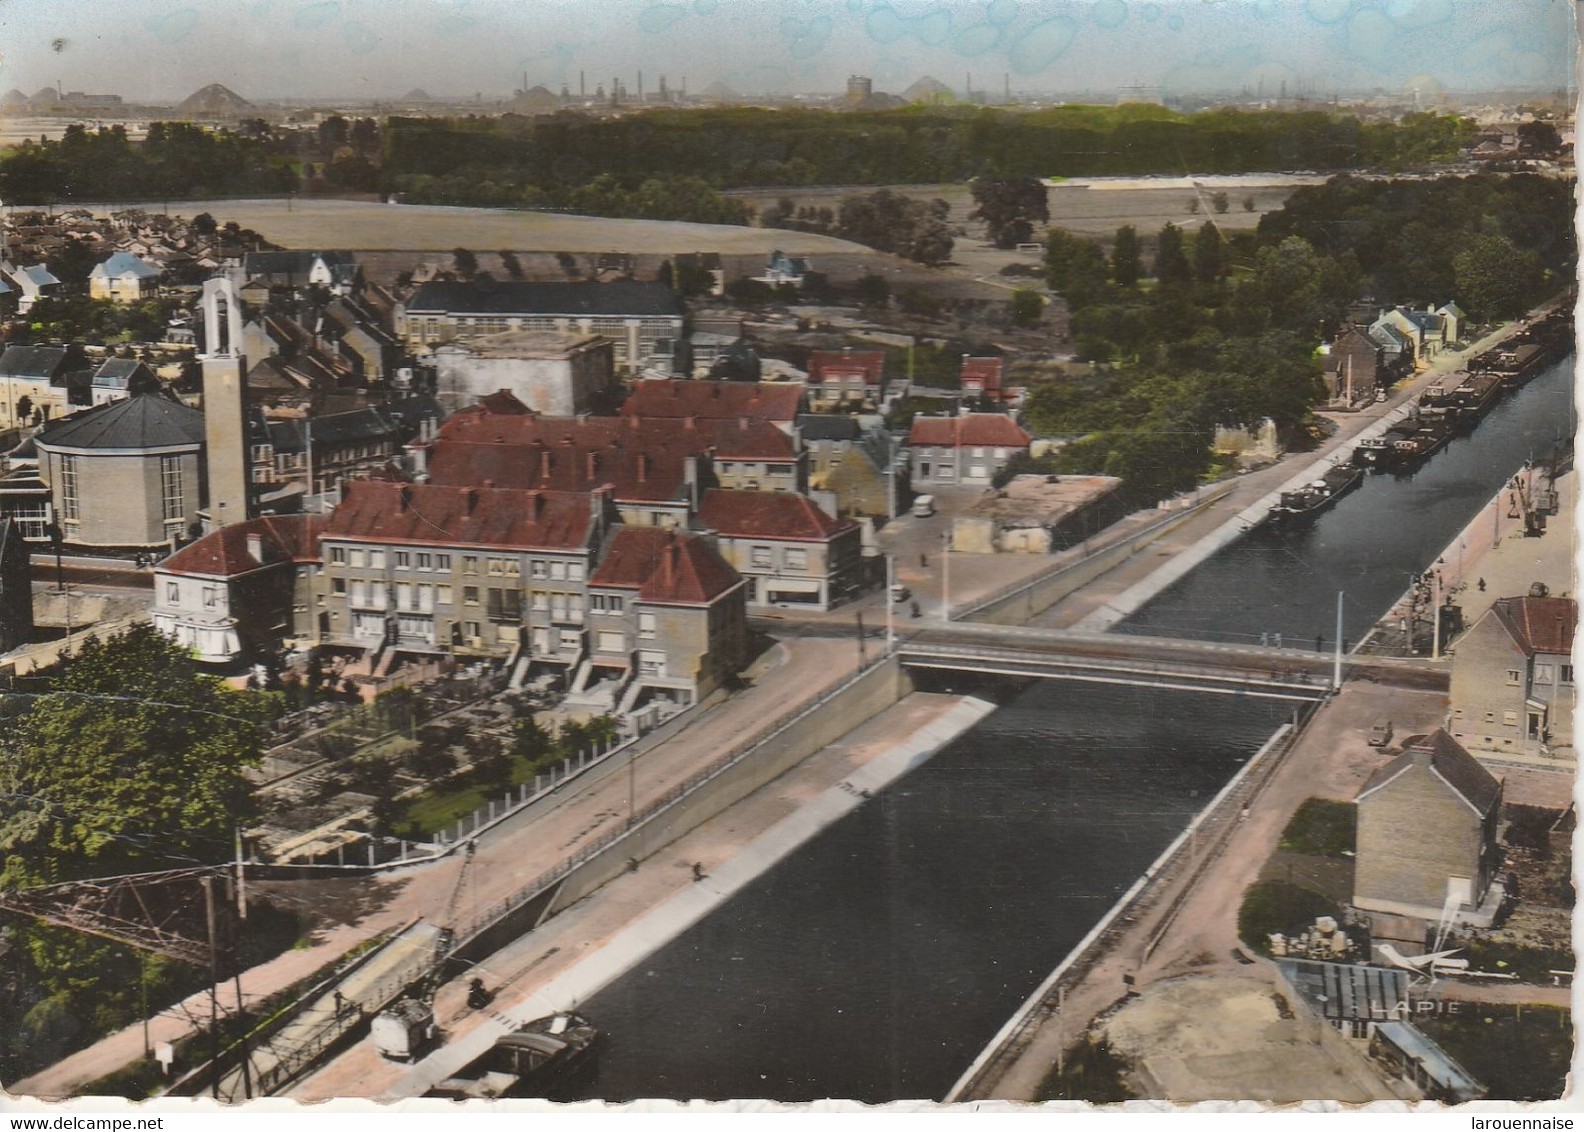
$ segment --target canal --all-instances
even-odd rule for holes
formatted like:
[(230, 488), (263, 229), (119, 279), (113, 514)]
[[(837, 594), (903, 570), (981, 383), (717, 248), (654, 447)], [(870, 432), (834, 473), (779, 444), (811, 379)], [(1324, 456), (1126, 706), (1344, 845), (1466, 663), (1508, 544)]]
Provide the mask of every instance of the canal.
[(1282, 721), (1291, 707), (1272, 701), (1047, 681), (1023, 688), (955, 680), (953, 690), (997, 697), (1005, 706), (916, 770), (824, 832), (745, 891), (579, 1008), (610, 1036), (592, 1077), (565, 1099), (761, 1098), (778, 1100), (940, 1098), (1015, 1009)]
[[(610, 1038), (592, 1077), (562, 1099), (649, 1097), (884, 1100), (941, 1097), (1008, 1017), (1283, 719), (1288, 708), (1254, 699), (1049, 681), (988, 685), (957, 676), (949, 689), (994, 697), (1002, 708), (924, 765), (846, 817), (582, 1007)], [(1305, 532), (1254, 535), (1224, 550), (1121, 626), (1123, 631), (1249, 641), (1277, 632), (1294, 641), (1330, 640), (1336, 590), (1347, 591), (1344, 636), (1357, 641), (1526, 458), (1540, 458), (1572, 430), (1570, 359), (1548, 369), (1410, 477), (1373, 476)]]
[[(1522, 388), (1506, 396), (1468, 436), (1456, 438), (1417, 471), (1399, 476), (1373, 474), (1305, 529), (1279, 531), (1263, 526), (1215, 555), (1119, 625), (1117, 631), (1257, 644), (1280, 633), (1284, 644), (1313, 647), (1317, 635), (1326, 649), (1334, 646), (1336, 593), (1344, 591), (1344, 642), (1355, 645), (1409, 587), (1411, 575), (1423, 571), (1464, 528), (1526, 459), (1544, 460), (1558, 442), (1573, 436), (1572, 356), (1547, 368)], [(1457, 571), (1455, 557), (1446, 567)]]

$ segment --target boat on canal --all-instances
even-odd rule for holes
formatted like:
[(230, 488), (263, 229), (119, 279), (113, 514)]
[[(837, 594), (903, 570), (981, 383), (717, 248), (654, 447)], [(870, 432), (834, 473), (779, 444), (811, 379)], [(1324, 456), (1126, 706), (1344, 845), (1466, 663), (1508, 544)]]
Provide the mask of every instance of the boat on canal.
[(1322, 478), (1292, 491), (1283, 492), (1278, 503), (1269, 514), (1268, 521), (1274, 526), (1290, 526), (1311, 520), (1361, 483), (1365, 473), (1364, 468), (1354, 465), (1339, 465), (1327, 471)]
[(497, 1039), (488, 1051), (427, 1091), (424, 1096), (457, 1100), (523, 1097), (544, 1097), (593, 1062), (602, 1033), (578, 1014), (562, 1013), (535, 1020)]

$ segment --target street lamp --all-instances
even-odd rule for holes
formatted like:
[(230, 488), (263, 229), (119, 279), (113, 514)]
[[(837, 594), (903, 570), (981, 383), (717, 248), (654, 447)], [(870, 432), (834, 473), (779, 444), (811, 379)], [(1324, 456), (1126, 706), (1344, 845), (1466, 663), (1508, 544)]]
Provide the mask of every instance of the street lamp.
[(942, 594), (941, 617), (943, 621), (949, 623), (951, 619), (951, 612), (949, 586), (951, 540), (950, 529), (942, 535), (943, 546), (942, 551)]

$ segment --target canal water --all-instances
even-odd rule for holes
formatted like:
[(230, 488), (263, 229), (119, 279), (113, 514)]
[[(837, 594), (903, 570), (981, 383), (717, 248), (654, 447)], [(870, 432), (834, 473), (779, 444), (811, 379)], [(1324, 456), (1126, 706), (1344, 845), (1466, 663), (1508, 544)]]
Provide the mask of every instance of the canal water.
[[(1336, 594), (1344, 591), (1344, 642), (1355, 645), (1409, 587), (1412, 574), (1426, 570), (1526, 459), (1542, 460), (1573, 435), (1573, 359), (1570, 355), (1504, 398), (1466, 437), (1456, 438), (1417, 471), (1400, 475), (1372, 474), (1306, 529), (1279, 531), (1264, 526), (1220, 552), (1120, 624), (1117, 631), (1256, 644), (1281, 633), (1283, 645), (1313, 648), (1318, 635), (1324, 648), (1334, 648)], [(1457, 547), (1453, 547), (1445, 569), (1457, 572)]]
[(951, 690), (998, 697), (1006, 705), (921, 767), (835, 825), (581, 1008), (610, 1037), (592, 1077), (570, 1098), (754, 1098), (794, 1101), (834, 1097), (876, 1102), (901, 1098), (939, 1099), (1020, 1004), (1291, 711), (1281, 702), (1053, 681), (993, 686), (956, 677)]
[[(948, 689), (996, 698), (1002, 709), (767, 873), (762, 879), (582, 1006), (610, 1039), (591, 1077), (559, 1099), (756, 1098), (790, 1101), (835, 1097), (869, 1101), (941, 1097), (1013, 1012), (1284, 718), (1289, 708), (1274, 701), (1052, 681), (987, 685), (961, 675)], [(1217, 555), (1120, 627), (1125, 631), (1245, 641), (1278, 631), (1289, 642), (1331, 638), (1336, 590), (1347, 591), (1344, 636), (1356, 640), (1487, 502), (1525, 458), (1542, 458), (1573, 429), (1570, 359), (1547, 370), (1411, 476), (1370, 478), (1307, 531), (1251, 536)]]

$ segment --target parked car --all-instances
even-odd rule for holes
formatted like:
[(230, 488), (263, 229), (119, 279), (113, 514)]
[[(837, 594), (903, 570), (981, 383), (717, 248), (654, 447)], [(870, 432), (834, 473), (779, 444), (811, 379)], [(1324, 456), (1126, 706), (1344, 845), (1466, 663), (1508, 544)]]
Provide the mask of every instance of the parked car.
[(900, 583), (893, 583), (890, 588), (890, 600), (893, 602), (901, 602), (906, 600), (912, 595), (907, 586)]
[(935, 499), (933, 495), (927, 494), (921, 494), (914, 499), (911, 510), (914, 517), (928, 517), (935, 514)]
[(1377, 721), (1371, 728), (1368, 742), (1371, 747), (1384, 747), (1389, 744), (1393, 736), (1393, 726), (1390, 720)]

